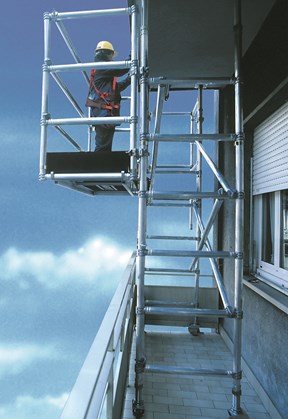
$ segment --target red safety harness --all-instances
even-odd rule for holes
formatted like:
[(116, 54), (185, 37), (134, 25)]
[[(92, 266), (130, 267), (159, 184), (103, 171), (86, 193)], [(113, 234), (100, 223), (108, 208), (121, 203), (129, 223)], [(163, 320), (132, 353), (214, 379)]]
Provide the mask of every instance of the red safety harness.
[(102, 102), (94, 101), (89, 100), (88, 106), (93, 106), (101, 109), (105, 109), (109, 110), (112, 115), (114, 110), (119, 110), (120, 106), (119, 104), (115, 104), (115, 95), (116, 89), (117, 77), (113, 76), (112, 87), (112, 93), (106, 92), (100, 92), (98, 88), (96, 86), (94, 81), (94, 77), (96, 72), (95, 68), (91, 70), (90, 79), (90, 91), (92, 86), (98, 95)]

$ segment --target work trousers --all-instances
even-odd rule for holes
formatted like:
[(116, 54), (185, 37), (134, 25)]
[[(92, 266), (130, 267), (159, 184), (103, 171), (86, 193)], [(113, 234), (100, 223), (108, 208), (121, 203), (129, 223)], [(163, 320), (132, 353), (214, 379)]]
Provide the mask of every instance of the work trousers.
[(106, 127), (102, 125), (97, 125), (95, 126), (96, 136), (95, 138), (96, 146), (94, 151), (97, 152), (111, 151), (112, 149), (112, 144), (115, 130), (115, 126)]

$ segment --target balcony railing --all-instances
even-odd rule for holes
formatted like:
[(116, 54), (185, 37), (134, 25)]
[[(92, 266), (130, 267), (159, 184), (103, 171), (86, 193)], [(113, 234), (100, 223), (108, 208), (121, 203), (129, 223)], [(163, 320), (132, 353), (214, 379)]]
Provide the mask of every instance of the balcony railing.
[(61, 419), (115, 418), (120, 418), (121, 412), (121, 408), (124, 397), (125, 389), (125, 383), (129, 366), (129, 355), (132, 337), (135, 313), (135, 254), (133, 253), (106, 313), (98, 332), (82, 367), (62, 413)]

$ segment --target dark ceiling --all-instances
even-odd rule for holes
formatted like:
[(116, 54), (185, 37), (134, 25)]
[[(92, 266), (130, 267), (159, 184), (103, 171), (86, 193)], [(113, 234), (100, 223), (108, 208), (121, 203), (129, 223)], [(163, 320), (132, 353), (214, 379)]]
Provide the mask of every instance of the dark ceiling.
[[(171, 78), (202, 77), (232, 77), (234, 70), (234, 35), (233, 31), (234, 19), (234, 0), (148, 0), (148, 16), (149, 20), (148, 29), (148, 50), (149, 74), (153, 77), (162, 76)], [(243, 36), (243, 54), (247, 50), (276, 0), (243, 0), (242, 6)]]

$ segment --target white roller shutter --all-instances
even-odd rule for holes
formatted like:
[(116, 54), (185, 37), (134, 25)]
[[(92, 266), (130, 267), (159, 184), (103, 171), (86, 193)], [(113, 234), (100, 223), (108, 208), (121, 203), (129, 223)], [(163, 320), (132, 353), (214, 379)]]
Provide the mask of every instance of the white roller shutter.
[(254, 133), (253, 156), (253, 194), (255, 195), (278, 190), (288, 189), (288, 103), (286, 103), (269, 117), (255, 129)]

